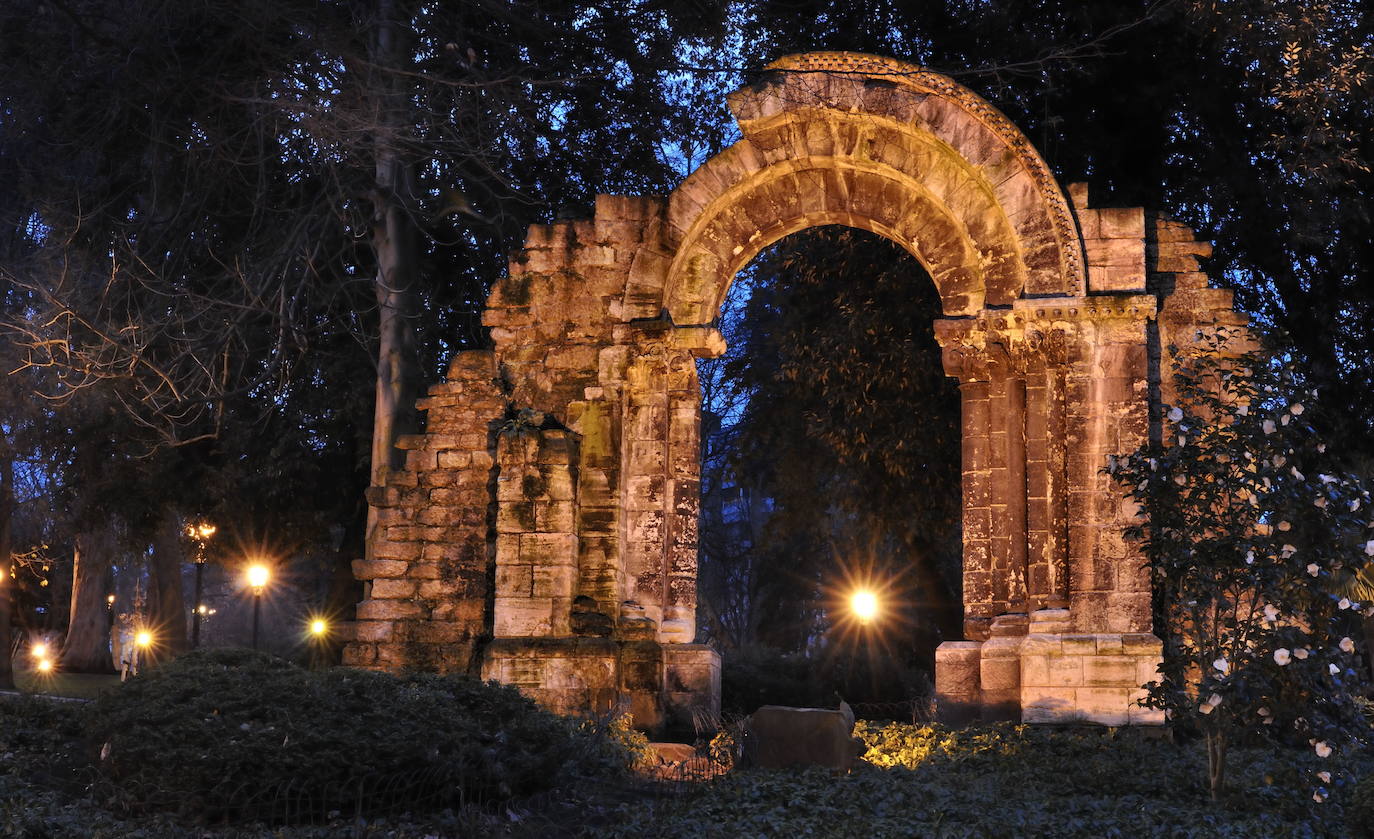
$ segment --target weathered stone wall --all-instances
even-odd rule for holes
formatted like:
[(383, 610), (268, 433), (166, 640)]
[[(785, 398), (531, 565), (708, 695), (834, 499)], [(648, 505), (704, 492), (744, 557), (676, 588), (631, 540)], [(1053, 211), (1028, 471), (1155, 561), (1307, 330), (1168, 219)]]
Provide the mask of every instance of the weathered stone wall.
[(1209, 288), (1196, 260), (1209, 252), (1183, 225), (1133, 209), (1092, 207), (1085, 185), (1072, 186), (1067, 197), (1024, 136), (991, 106), (945, 77), (889, 60), (844, 52), (782, 58), (759, 82), (729, 97), (744, 137), (688, 177), (667, 199), (598, 196), (593, 219), (533, 227), (483, 313), (493, 350), (458, 354), (447, 382), (431, 389), (427, 434), (405, 439), (407, 468), (370, 493), (379, 524), (357, 576), (371, 582), (346, 659), (361, 666), (481, 670), (562, 711), (601, 711), (627, 704), (646, 728), (713, 710), (719, 699), (719, 656), (695, 641), (701, 402), (694, 361), (725, 349), (713, 322), (736, 271), (769, 243), (804, 227), (842, 223), (886, 235), (918, 256), (937, 285), (945, 317), (935, 323), (946, 372), (960, 381), (963, 418), (964, 637), (937, 650), (937, 690), (951, 714), (1033, 720), (1159, 721), (1131, 706), (1160, 656), (1151, 621), (1149, 580), (1139, 553), (1122, 535), (1138, 513), (1102, 470), (1109, 455), (1134, 449), (1150, 435), (1152, 412), (1170, 392), (1163, 376), (1171, 351), (1221, 326), (1243, 327), (1227, 292)]
[(490, 497), (495, 478), (494, 437), (506, 404), (494, 354), (473, 351), (460, 353), (451, 364), (447, 381), (432, 387), (418, 407), (427, 412), (427, 433), (403, 438), (398, 445), (407, 450), (406, 469), (392, 473), (386, 486), (370, 488), (368, 497), (377, 514), (377, 524), (363, 560), (354, 562), (354, 575), (365, 582), (365, 600), (359, 604), (351, 643), (345, 648), (344, 664), (392, 669), (409, 668), (464, 672), (470, 669), (477, 643), (489, 632), (490, 573), (493, 551)]

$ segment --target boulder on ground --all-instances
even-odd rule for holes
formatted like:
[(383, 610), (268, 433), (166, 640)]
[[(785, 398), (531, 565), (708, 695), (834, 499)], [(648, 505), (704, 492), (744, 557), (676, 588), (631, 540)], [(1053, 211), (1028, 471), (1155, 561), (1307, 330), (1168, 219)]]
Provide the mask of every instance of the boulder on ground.
[(864, 753), (866, 747), (861, 740), (852, 736), (855, 719), (852, 710), (842, 701), (838, 710), (764, 705), (746, 720), (742, 757), (742, 765), (766, 768), (817, 765), (848, 771), (852, 766), (855, 758)]

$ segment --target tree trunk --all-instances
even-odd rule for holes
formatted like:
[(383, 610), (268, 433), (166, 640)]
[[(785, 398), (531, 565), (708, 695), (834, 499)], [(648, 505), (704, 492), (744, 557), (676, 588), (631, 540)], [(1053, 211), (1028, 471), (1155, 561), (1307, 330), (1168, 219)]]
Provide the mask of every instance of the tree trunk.
[(72, 583), (68, 628), (61, 655), (63, 669), (71, 672), (88, 673), (114, 673), (113, 661), (109, 645), (107, 596), (110, 579), (114, 541), (107, 530), (83, 533), (78, 537), (74, 551)]
[[(400, 18), (402, 5), (391, 0), (379, 0), (374, 64), (379, 94), (375, 147), (375, 192), (371, 242), (376, 261), (375, 290), (379, 313), (379, 335), (370, 482), (375, 486), (385, 485), (389, 472), (403, 465), (402, 453), (394, 447), (398, 436), (415, 430), (416, 380), (419, 374), (414, 324), (417, 272), (417, 232), (412, 214), (417, 189), (413, 166), (401, 156), (400, 141), (405, 128), (406, 96), (402, 79), (393, 70), (405, 63), (408, 23)], [(375, 509), (369, 509), (366, 531), (369, 543), (376, 525)]]
[(13, 639), (11, 629), (11, 595), (14, 585), (13, 568), (12, 521), (15, 505), (13, 486), (13, 463), (8, 451), (0, 449), (0, 689), (14, 689), (12, 662)]
[(1225, 735), (1222, 731), (1215, 729), (1206, 732), (1206, 741), (1208, 760), (1209, 790), (1213, 803), (1219, 801), (1224, 786), (1227, 745)]
[(148, 623), (155, 636), (157, 648), (160, 654), (176, 655), (188, 650), (187, 617), (182, 576), (183, 553), (181, 543), (181, 527), (177, 517), (170, 513), (165, 515), (154, 536), (153, 549), (149, 570)]

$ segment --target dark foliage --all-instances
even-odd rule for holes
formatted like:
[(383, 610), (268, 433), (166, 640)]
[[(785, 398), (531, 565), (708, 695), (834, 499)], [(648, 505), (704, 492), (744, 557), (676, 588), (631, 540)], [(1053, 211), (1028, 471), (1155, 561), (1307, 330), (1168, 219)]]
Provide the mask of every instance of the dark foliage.
[(422, 809), (438, 810), (466, 803), (497, 801), (550, 788), (575, 756), (586, 757), (588, 746), (575, 735), (575, 724), (540, 709), (514, 689), (461, 676), (412, 675), (399, 677), (344, 668), (314, 673), (248, 650), (195, 652), (131, 682), (93, 704), (85, 722), (86, 737), (98, 754), (98, 768), (111, 789), (109, 806), (136, 812), (161, 809), (209, 820), (279, 816), (270, 809), (279, 801), (290, 801), (304, 818), (331, 812), (391, 807), (398, 796)]

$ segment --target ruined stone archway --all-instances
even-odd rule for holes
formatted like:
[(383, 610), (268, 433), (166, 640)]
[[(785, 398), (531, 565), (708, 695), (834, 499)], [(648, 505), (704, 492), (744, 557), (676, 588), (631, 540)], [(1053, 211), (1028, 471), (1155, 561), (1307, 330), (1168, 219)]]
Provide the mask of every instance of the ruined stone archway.
[(959, 378), (963, 415), (964, 640), (946, 642), (937, 654), (937, 686), (946, 712), (1040, 720), (1157, 721), (1155, 713), (1131, 707), (1138, 685), (1152, 676), (1161, 646), (1151, 627), (1149, 582), (1139, 557), (1121, 536), (1135, 512), (1100, 471), (1107, 455), (1135, 448), (1147, 436), (1160, 330), (1176, 340), (1206, 323), (1239, 323), (1226, 292), (1209, 289), (1194, 257), (1207, 251), (1183, 226), (1133, 210), (1091, 210), (1080, 186), (1069, 201), (1026, 138), (990, 105), (945, 77), (891, 60), (845, 52), (785, 57), (728, 100), (744, 137), (693, 173), (666, 199), (599, 196), (593, 220), (535, 227), (487, 303), (493, 350), (461, 352), (421, 406), (430, 415), (426, 433), (403, 439), (408, 467), (369, 492), (379, 526), (355, 572), (370, 584), (346, 656), (349, 664), (386, 668), (473, 669), (519, 687), (559, 711), (598, 710), (627, 700), (641, 725), (651, 727), (718, 698), (719, 658), (695, 636), (700, 397), (694, 360), (724, 349), (713, 322), (735, 272), (769, 243), (806, 227), (840, 223), (884, 235), (914, 253), (935, 281), (946, 317), (935, 324), (947, 374)]

